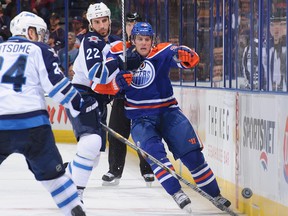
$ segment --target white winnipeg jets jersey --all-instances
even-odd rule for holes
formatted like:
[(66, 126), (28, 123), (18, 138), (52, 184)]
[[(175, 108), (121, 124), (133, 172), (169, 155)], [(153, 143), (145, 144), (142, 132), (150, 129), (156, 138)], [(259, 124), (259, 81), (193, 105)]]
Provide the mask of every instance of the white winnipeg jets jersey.
[[(98, 84), (105, 74), (105, 68), (102, 69), (102, 62), (106, 60), (106, 56), (110, 49), (115, 43), (119, 42), (120, 38), (116, 36), (112, 35), (108, 35), (108, 44), (97, 32), (88, 32), (85, 36), (81, 42), (80, 49), (79, 47), (79, 52), (74, 62), (73, 66), (73, 70), (75, 73), (72, 80), (72, 83), (88, 87), (91, 87), (92, 82), (96, 82)], [(108, 82), (107, 80), (104, 82)]]
[(14, 130), (34, 127), (45, 124), (49, 124), (49, 120), (46, 108), (44, 93), (46, 93), (57, 102), (70, 109), (75, 117), (79, 112), (81, 96), (73, 87), (67, 78), (63, 74), (59, 68), (58, 63), (58, 57), (54, 50), (44, 43), (37, 42), (33, 42), (21, 37), (11, 37), (8, 41), (0, 44), (0, 130)]

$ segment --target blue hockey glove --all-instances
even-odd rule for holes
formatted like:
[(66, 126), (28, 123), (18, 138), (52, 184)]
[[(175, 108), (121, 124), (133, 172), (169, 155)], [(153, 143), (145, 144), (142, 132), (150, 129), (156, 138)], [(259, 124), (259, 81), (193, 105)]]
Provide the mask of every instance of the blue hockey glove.
[[(138, 69), (142, 62), (141, 59), (140, 55), (135, 51), (133, 51), (129, 49), (126, 54), (126, 70), (134, 70)], [(119, 55), (118, 57), (118, 61), (119, 69), (121, 70), (125, 70), (124, 65), (124, 59), (123, 55)]]
[(80, 113), (84, 114), (85, 113), (91, 112), (93, 110), (97, 108), (98, 104), (98, 103), (95, 98), (91, 97), (88, 97), (87, 99), (86, 97), (84, 101), (82, 98), (80, 106)]
[(131, 72), (127, 71), (125, 71), (121, 70), (116, 76), (115, 81), (116, 83), (119, 88), (120, 92), (123, 90), (127, 89), (127, 87), (129, 87), (132, 81), (133, 75)]

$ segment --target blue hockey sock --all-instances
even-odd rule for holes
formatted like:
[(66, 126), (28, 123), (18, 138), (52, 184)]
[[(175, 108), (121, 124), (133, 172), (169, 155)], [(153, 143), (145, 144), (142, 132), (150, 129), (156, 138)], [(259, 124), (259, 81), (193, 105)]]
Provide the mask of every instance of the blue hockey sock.
[(211, 196), (214, 197), (218, 196), (220, 193), (219, 187), (215, 176), (213, 172), (205, 161), (204, 157), (201, 151), (200, 150), (198, 151), (194, 151), (190, 152), (181, 158), (181, 160), (191, 173), (194, 180), (198, 187)]
[[(152, 163), (150, 164), (153, 171), (158, 180), (167, 192), (168, 193), (171, 195), (172, 195), (177, 192), (181, 189), (181, 186), (178, 180), (174, 177), (167, 171), (160, 167), (156, 164), (154, 163)], [(175, 170), (173, 166), (167, 157), (160, 159), (159, 161), (167, 166), (174, 171)]]

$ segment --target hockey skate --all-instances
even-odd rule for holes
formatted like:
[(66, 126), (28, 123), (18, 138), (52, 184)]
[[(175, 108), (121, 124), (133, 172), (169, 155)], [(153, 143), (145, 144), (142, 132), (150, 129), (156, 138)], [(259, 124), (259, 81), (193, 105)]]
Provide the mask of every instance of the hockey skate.
[(152, 185), (153, 180), (154, 182), (154, 174), (144, 174), (143, 177), (146, 183), (147, 188), (148, 187), (151, 187)]
[(185, 210), (186, 212), (190, 214), (192, 213), (191, 202), (190, 198), (181, 190), (180, 190), (177, 192), (172, 196), (175, 201), (181, 209)]
[(81, 206), (78, 205), (71, 210), (71, 215), (74, 216), (86, 216), (86, 215)]
[(78, 196), (80, 199), (82, 203), (84, 203), (83, 200), (83, 195), (85, 187), (81, 187), (77, 186), (77, 190)]
[(114, 186), (119, 185), (121, 176), (117, 176), (117, 177), (113, 174), (109, 172), (108, 172), (102, 176), (102, 181), (103, 179), (102, 186)]
[(231, 204), (231, 202), (225, 198), (220, 194), (220, 195), (214, 198), (215, 201), (217, 201), (212, 203), (215, 205), (215, 206), (223, 211), (224, 211), (223, 205), (224, 206), (228, 208)]

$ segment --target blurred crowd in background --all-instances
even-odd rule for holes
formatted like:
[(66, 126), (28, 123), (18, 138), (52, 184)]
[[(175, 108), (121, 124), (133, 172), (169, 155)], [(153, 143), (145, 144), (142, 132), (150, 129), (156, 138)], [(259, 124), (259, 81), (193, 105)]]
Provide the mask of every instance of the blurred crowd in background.
[[(171, 71), (170, 75), (175, 84), (194, 86), (199, 86), (223, 88), (232, 88), (257, 91), (261, 90), (283, 92), (287, 92), (287, 56), (286, 52), (287, 32), (287, 3), (283, 0), (261, 1), (238, 0), (226, 1), (214, 0), (125, 0), (125, 11), (136, 11), (141, 14), (145, 21), (149, 21), (156, 31), (158, 42), (169, 41), (178, 44), (184, 44), (195, 49), (200, 56), (200, 63), (196, 68), (187, 70), (176, 69)], [(31, 0), (2, 0), (0, 6), (0, 40), (5, 41), (11, 34), (9, 30), (10, 21), (19, 11), (26, 10), (36, 13), (46, 21), (50, 34), (48, 43), (58, 53), (60, 64), (65, 74), (73, 74), (72, 67), (80, 42), (88, 28), (89, 23), (86, 18), (86, 11), (90, 3), (96, 3), (102, 1), (78, 0)], [(121, 0), (101, 0), (111, 9), (112, 29), (112, 34), (121, 36), (122, 25), (121, 20)], [(65, 23), (65, 8), (68, 4), (68, 23)]]

